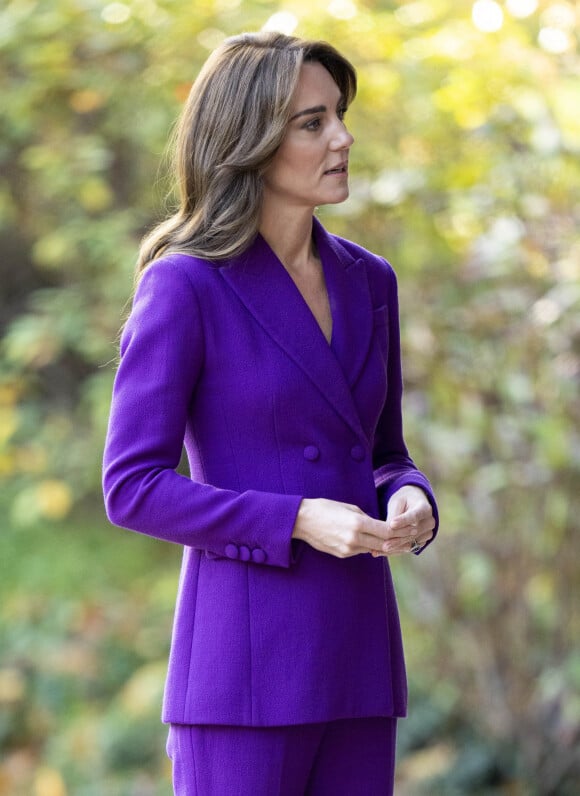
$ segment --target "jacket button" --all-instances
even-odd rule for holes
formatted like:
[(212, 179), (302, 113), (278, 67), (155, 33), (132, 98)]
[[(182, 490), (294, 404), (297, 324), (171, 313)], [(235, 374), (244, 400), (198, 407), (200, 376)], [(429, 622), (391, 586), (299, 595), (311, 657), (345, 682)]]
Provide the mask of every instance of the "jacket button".
[(238, 559), (239, 555), (239, 550), (237, 545), (231, 543), (225, 546), (225, 553), (228, 558), (233, 559)]
[(251, 557), (251, 553), (249, 548), (243, 545), (239, 547), (239, 556), (240, 560), (245, 562), (249, 561)]
[(319, 458), (320, 454), (319, 448), (313, 445), (309, 445), (304, 448), (303, 454), (305, 459), (309, 461), (315, 461)]
[(261, 564), (266, 561), (266, 554), (264, 550), (259, 548), (257, 548), (251, 551), (251, 559), (254, 563)]
[(354, 445), (351, 449), (350, 453), (353, 460), (360, 462), (364, 460), (365, 456), (365, 452), (363, 447), (359, 445)]

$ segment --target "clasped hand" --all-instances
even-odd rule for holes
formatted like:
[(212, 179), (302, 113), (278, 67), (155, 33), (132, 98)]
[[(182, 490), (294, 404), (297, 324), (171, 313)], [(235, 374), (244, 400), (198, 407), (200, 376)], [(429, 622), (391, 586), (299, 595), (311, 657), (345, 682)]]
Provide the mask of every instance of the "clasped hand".
[(383, 521), (372, 518), (356, 506), (327, 499), (305, 499), (301, 502), (293, 532), (293, 538), (301, 539), (316, 549), (340, 558), (348, 557), (363, 553), (370, 553), (374, 556), (388, 556), (411, 552), (423, 546), (432, 538), (435, 522), (431, 506), (423, 490), (416, 486), (408, 485), (396, 491), (389, 500), (387, 518)]

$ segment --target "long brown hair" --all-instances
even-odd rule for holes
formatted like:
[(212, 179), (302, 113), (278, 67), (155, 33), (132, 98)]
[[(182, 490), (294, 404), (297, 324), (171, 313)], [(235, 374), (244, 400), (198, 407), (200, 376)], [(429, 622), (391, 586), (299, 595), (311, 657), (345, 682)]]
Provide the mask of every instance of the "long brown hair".
[(176, 212), (152, 230), (142, 242), (137, 265), (137, 276), (152, 261), (168, 252), (183, 252), (216, 261), (238, 254), (249, 246), (258, 232), (262, 201), (262, 176), (283, 140), (290, 114), (291, 101), (303, 62), (318, 62), (328, 70), (341, 91), (346, 107), (356, 95), (356, 73), (354, 67), (334, 47), (323, 41), (307, 41), (275, 32), (243, 33), (227, 39), (210, 55), (194, 83), (174, 133), (173, 169), (180, 202)]

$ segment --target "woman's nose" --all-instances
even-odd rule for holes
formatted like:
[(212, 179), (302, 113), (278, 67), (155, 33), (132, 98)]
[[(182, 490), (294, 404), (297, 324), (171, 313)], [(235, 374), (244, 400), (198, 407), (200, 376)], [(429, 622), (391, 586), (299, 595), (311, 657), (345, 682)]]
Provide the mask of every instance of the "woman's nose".
[(354, 138), (351, 134), (342, 120), (337, 120), (337, 127), (332, 140), (332, 148), (339, 150), (350, 148), (354, 142)]

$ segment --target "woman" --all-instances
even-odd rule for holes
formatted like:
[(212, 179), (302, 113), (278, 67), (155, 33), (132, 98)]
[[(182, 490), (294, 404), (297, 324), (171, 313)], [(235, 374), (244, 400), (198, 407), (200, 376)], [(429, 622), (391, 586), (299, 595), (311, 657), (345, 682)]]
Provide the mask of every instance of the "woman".
[[(392, 793), (396, 720), (406, 710), (406, 685), (399, 622), (387, 557), (422, 550), (436, 531), (436, 507), (429, 483), (410, 460), (402, 436), (398, 312), (395, 275), (384, 259), (327, 232), (313, 216), (316, 205), (345, 201), (348, 195), (348, 156), (353, 141), (343, 117), (357, 89), (354, 69), (331, 45), (262, 32), (229, 38), (209, 59), (194, 84), (178, 129), (176, 168), (181, 200), (178, 212), (146, 238), (141, 251), (133, 310), (124, 330), (105, 453), (104, 488), (110, 521), (185, 546), (162, 718), (171, 726), (168, 743), (176, 794), (207, 796), (383, 795)], [(184, 443), (192, 478), (175, 473)]]

